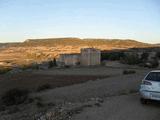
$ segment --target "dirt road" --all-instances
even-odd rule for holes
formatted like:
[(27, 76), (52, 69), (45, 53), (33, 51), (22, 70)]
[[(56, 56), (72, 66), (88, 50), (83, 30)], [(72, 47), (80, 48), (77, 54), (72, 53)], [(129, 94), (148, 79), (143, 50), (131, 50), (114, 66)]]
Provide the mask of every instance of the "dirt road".
[[(64, 102), (68, 101), (69, 102), (73, 102), (84, 101), (84, 100), (96, 97), (104, 98), (107, 97), (119, 95), (126, 94), (134, 93), (138, 91), (142, 79), (146, 73), (147, 72), (141, 71), (141, 73), (134, 74), (128, 75), (123, 75), (113, 76), (106, 78), (94, 81), (89, 81), (85, 83), (68, 86), (62, 88), (58, 88), (37, 94), (41, 97), (46, 101), (58, 102)], [(53, 97), (50, 97), (51, 96)]]
[(160, 104), (158, 103), (153, 102), (148, 105), (144, 105), (140, 104), (139, 100), (139, 96), (137, 94), (133, 94), (131, 95), (127, 95), (117, 96), (106, 98), (104, 103), (99, 107), (97, 107), (87, 108), (80, 113), (80, 114), (73, 116), (72, 120), (159, 120), (160, 118)]
[(101, 98), (105, 101), (99, 107), (95, 106), (83, 109), (83, 111), (79, 114), (74, 114), (72, 120), (159, 120), (160, 118), (160, 104), (158, 103), (152, 103), (148, 105), (143, 105), (139, 102), (140, 97), (138, 93), (139, 86), (141, 81), (144, 76), (148, 71), (139, 71), (138, 73), (129, 75), (120, 75), (102, 79), (98, 81), (90, 81), (82, 84), (70, 86), (65, 87), (52, 90), (42, 93), (38, 94), (46, 101), (51, 102), (69, 102), (73, 103), (76, 102), (80, 102), (82, 103), (88, 99), (93, 98)]

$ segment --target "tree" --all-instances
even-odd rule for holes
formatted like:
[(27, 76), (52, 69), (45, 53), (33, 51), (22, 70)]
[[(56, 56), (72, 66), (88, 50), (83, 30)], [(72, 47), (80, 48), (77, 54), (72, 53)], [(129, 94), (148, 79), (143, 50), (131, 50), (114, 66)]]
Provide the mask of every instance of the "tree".
[(56, 59), (54, 57), (54, 59), (49, 61), (49, 68), (51, 68), (57, 66)]
[(149, 56), (149, 53), (148, 52), (144, 52), (143, 54), (142, 52), (141, 59), (143, 61), (147, 61)]
[(138, 56), (137, 54), (129, 54), (125, 55), (124, 59), (120, 60), (123, 62), (121, 63), (132, 65), (140, 64), (141, 62), (141, 61)]

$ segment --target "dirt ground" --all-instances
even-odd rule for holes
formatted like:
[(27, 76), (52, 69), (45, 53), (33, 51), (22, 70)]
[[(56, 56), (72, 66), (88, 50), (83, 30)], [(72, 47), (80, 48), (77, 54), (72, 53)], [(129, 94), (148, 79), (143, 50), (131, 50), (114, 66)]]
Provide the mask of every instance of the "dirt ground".
[[(35, 92), (38, 87), (48, 84), (50, 85), (52, 89), (60, 87), (69, 86), (69, 85), (78, 84), (85, 82), (87, 82), (89, 80), (99, 80), (103, 78), (109, 77), (110, 76), (100, 75), (45, 75), (41, 74), (27, 73), (20, 73), (22, 74), (18, 74), (7, 77), (4, 77), (2, 81), (1, 79), (0, 82), (0, 95), (4, 93), (4, 92), (13, 88), (17, 88), (31, 90), (29, 91)], [(0, 78), (2, 79), (2, 77)]]
[[(4, 77), (4, 79), (0, 81), (1, 82), (0, 87), (1, 91), (4, 91), (4, 87), (8, 88), (7, 85), (13, 86), (24, 87), (29, 86), (26, 88), (31, 89), (36, 88), (36, 87), (45, 83), (50, 83), (53, 87), (53, 89), (48, 90), (40, 92), (34, 92), (30, 95), (33, 97), (41, 98), (44, 103), (52, 103), (56, 105), (66, 106), (66, 104), (71, 106), (76, 105), (82, 106), (86, 104), (91, 107), (85, 107), (77, 113), (72, 115), (70, 119), (73, 120), (159, 120), (160, 110), (159, 112), (160, 107), (160, 103), (151, 102), (150, 104), (146, 105), (141, 105), (139, 101), (140, 95), (139, 97), (138, 91), (141, 81), (146, 74), (151, 70), (143, 69), (129, 68), (136, 71), (136, 74), (123, 75), (122, 73), (125, 68), (100, 67), (90, 67), (86, 68), (80, 67), (82, 68), (55, 69), (43, 71), (33, 71), (29, 74), (27, 73), (19, 74), (15, 76), (10, 76)], [(28, 120), (33, 119), (33, 116), (25, 117), (21, 114), (27, 114), (24, 111), (32, 112), (32, 113), (36, 113), (35, 107), (33, 104), (29, 104), (27, 108), (25, 106), (24, 110), (9, 115), (9, 117), (5, 114), (0, 114), (0, 120), (4, 120), (1, 118), (7, 118), (7, 120)], [(102, 103), (98, 103), (98, 105), (94, 104), (90, 105), (90, 101), (94, 99), (98, 98), (104, 101)], [(50, 112), (55, 112), (49, 108), (43, 114)], [(41, 120), (47, 120), (46, 118)]]
[(10, 89), (15, 88), (24, 88), (29, 90), (34, 91), (40, 86), (47, 84), (50, 84), (52, 88), (54, 88), (72, 85), (81, 83), (86, 82), (90, 80), (92, 81), (96, 80), (100, 80), (103, 78), (112, 77), (110, 76), (120, 75), (122, 74), (122, 70), (121, 69), (109, 68), (106, 69), (106, 67), (79, 67), (77, 68), (66, 68), (68, 69), (62, 68), (58, 68), (60, 69), (55, 68), (47, 70), (42, 70), (36, 71), (38, 70), (32, 71), (26, 71), (21, 73), (13, 74), (0, 75), (0, 94), (1, 94)]
[(72, 120), (159, 120), (160, 118), (160, 113), (159, 108), (160, 110), (160, 104), (155, 102), (153, 102), (149, 105), (144, 105), (140, 104), (139, 99), (139, 95), (137, 94), (132, 94), (128, 95), (124, 95), (111, 97), (106, 98), (104, 103), (99, 107), (93, 106), (95, 107), (89, 108), (87, 108), (80, 113), (80, 114), (73, 116)]

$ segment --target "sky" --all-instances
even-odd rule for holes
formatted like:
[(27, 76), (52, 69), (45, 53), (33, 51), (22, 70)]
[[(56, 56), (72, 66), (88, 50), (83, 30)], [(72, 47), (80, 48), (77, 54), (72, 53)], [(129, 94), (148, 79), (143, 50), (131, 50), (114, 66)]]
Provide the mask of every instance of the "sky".
[(21, 42), (27, 39), (36, 38), (47, 38), (68, 37), (91, 38), (102, 38), (117, 39), (115, 38), (124, 39), (133, 39), (144, 42), (151, 43), (160, 43), (160, 0), (0, 0), (0, 42)]

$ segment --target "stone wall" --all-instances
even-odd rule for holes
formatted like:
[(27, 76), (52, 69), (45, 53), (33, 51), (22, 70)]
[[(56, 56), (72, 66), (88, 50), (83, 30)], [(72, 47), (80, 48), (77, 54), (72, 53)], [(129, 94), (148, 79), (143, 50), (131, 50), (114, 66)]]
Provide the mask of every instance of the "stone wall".
[(61, 54), (59, 57), (58, 61), (63, 64), (66, 65), (76, 65), (80, 63), (80, 54)]
[(81, 49), (81, 65), (87, 66), (94, 65), (100, 65), (101, 61), (101, 54), (100, 50), (92, 48), (83, 48), (85, 49)]

